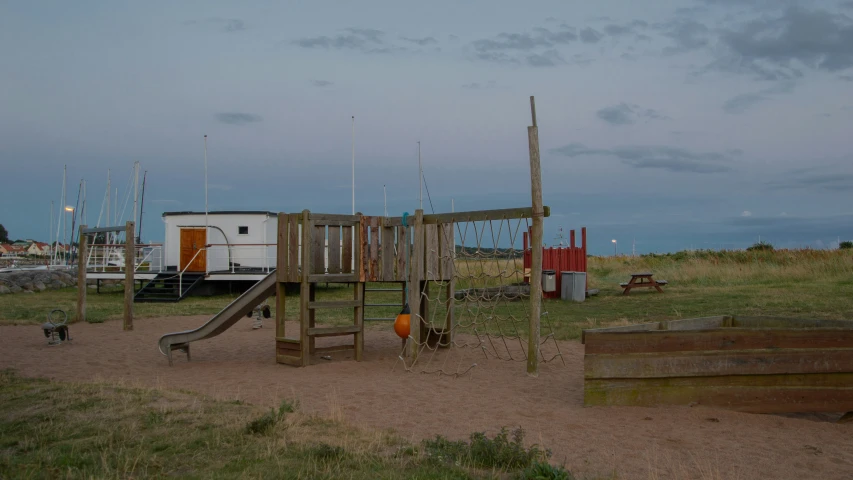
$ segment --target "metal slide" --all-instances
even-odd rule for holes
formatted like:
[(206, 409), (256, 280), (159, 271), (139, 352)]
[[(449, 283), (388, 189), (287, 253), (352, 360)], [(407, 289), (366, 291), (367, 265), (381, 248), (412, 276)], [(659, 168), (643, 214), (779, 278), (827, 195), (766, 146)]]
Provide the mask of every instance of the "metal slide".
[(258, 305), (275, 292), (276, 282), (276, 272), (273, 271), (241, 295), (208, 321), (196, 329), (165, 334), (160, 339), (158, 343), (160, 352), (169, 358), (169, 364), (172, 364), (171, 353), (174, 349), (186, 352), (189, 361), (189, 343), (213, 337), (225, 331), (250, 312)]

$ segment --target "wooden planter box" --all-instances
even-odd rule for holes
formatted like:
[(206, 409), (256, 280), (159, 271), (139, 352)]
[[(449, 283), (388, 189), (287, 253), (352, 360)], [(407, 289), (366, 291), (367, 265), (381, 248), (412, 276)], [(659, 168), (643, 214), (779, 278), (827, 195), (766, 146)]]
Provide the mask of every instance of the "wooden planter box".
[(853, 412), (853, 320), (817, 320), (768, 317), (718, 316), (584, 330), (582, 340), (585, 346), (584, 373), (584, 404), (604, 406), (704, 405), (757, 413), (809, 412)]

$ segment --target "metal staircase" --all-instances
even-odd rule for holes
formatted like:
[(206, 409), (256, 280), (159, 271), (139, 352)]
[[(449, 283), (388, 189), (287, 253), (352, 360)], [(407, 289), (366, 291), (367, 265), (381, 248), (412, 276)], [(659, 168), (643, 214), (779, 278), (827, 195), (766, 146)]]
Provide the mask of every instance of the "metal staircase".
[(203, 282), (205, 277), (205, 273), (192, 273), (188, 272), (181, 274), (177, 272), (164, 272), (159, 274), (151, 280), (136, 293), (134, 297), (134, 302), (177, 302), (186, 297), (191, 291), (195, 287)]

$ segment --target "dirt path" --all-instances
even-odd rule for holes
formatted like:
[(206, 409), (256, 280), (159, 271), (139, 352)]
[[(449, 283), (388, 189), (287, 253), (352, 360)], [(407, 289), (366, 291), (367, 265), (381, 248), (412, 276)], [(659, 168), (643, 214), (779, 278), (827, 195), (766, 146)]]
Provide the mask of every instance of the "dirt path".
[(0, 368), (12, 368), (24, 375), (83, 381), (102, 380), (137, 385), (187, 389), (226, 399), (240, 399), (251, 403), (277, 405), (280, 398), (297, 398), (304, 410), (343, 416), (349, 422), (373, 428), (391, 428), (413, 440), (438, 434), (462, 439), (474, 431), (494, 432), (502, 426), (523, 427), (529, 440), (553, 449), (553, 460), (581, 473), (607, 474), (615, 470), (621, 478), (850, 479), (853, 475), (853, 426), (778, 416), (743, 414), (701, 407), (655, 408), (583, 408), (583, 346), (575, 342), (560, 343), (567, 364), (544, 364), (539, 379), (525, 376), (523, 363), (479, 359), (471, 373), (460, 378), (407, 373), (397, 361), (399, 340), (392, 332), (367, 332), (364, 362), (347, 361), (341, 356), (303, 369), (280, 365), (274, 362), (274, 333), (271, 320), (262, 330), (251, 330), (252, 320), (245, 319), (223, 335), (194, 345), (190, 364), (178, 355), (171, 369), (155, 345), (160, 334), (199, 326), (207, 317), (136, 319), (134, 332), (122, 332), (120, 322), (72, 325), (72, 342), (49, 347), (38, 326), (0, 327)]

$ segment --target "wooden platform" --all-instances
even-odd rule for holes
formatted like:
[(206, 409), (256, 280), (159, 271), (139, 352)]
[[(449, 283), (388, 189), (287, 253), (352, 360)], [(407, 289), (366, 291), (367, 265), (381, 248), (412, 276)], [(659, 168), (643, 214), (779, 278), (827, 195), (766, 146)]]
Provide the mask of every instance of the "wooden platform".
[(853, 320), (818, 320), (766, 317), (717, 316), (597, 329), (584, 330), (582, 340), (585, 346), (584, 373), (584, 402), (586, 406), (601, 405), (705, 405), (758, 413), (807, 412), (853, 412)]

